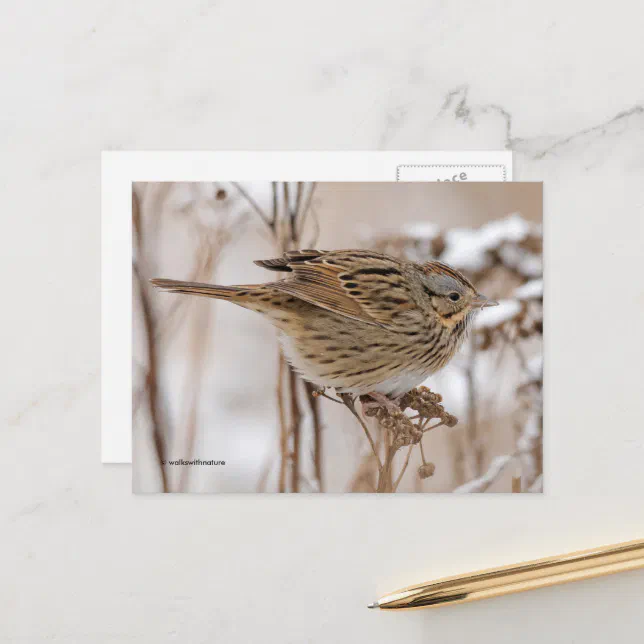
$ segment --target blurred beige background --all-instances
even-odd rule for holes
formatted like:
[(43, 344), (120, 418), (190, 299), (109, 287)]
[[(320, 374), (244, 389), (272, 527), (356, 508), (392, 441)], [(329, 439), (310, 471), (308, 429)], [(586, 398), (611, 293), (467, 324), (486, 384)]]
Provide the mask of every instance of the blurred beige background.
[[(134, 390), (133, 485), (136, 492), (161, 491), (150, 404), (146, 399), (150, 348), (145, 318), (154, 318), (157, 417), (162, 424), (167, 459), (225, 460), (224, 466), (165, 467), (169, 490), (200, 492), (239, 492), (272, 491), (276, 490), (278, 439), (276, 387), (278, 349), (275, 330), (259, 315), (224, 302), (156, 292), (147, 286), (147, 278), (164, 277), (228, 284), (258, 283), (276, 277), (251, 262), (275, 255), (275, 244), (251, 206), (231, 184), (147, 184), (134, 185), (141, 243), (135, 244), (135, 261), (141, 280), (134, 287), (134, 326), (133, 371)], [(464, 228), (473, 229), (516, 213), (532, 225), (542, 223), (542, 185), (538, 183), (329, 183), (316, 185), (301, 246), (329, 249), (373, 246), (376, 240), (435, 228), (442, 231)], [(479, 426), (484, 428), (483, 462), (477, 471), (473, 463), (467, 432), (468, 398), (465, 374), (468, 358), (462, 354), (427, 384), (443, 396), (445, 409), (461, 420), (454, 429), (440, 428), (423, 440), (425, 451), (437, 468), (433, 477), (423, 481), (409, 473), (399, 491), (449, 492), (481, 474), (497, 456), (511, 453), (516, 439), (516, 388), (520, 378), (519, 367), (505, 351), (500, 368), (495, 356), (495, 382), (483, 382), (477, 408)], [(368, 449), (365, 437), (347, 409), (322, 399), (324, 491), (339, 492), (352, 490)], [(310, 462), (311, 436), (303, 434), (301, 491), (316, 491)], [(261, 209), (271, 210), (271, 185), (266, 183), (244, 184), (244, 189)], [(518, 468), (510, 466), (485, 490), (509, 492)], [(489, 378), (490, 369), (483, 367), (477, 378)], [(485, 291), (490, 297), (504, 297), (509, 293)], [(540, 344), (529, 349), (535, 354), (541, 353)]]
[[(341, 243), (360, 243), (365, 229), (371, 229), (381, 233), (388, 231), (397, 232), (403, 224), (422, 222), (433, 223), (444, 229), (460, 226), (476, 227), (488, 221), (500, 218), (510, 213), (519, 212), (524, 218), (537, 223), (542, 222), (542, 184), (519, 182), (489, 183), (442, 183), (328, 183), (319, 185), (316, 194), (320, 201), (319, 211), (327, 225), (322, 227), (320, 241), (321, 246)], [(340, 232), (344, 224), (347, 230)]]

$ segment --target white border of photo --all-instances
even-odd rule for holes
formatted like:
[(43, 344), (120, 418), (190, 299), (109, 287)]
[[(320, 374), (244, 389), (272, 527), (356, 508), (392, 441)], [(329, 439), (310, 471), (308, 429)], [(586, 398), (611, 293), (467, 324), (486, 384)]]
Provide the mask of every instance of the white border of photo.
[(431, 181), (442, 180), (465, 181), (509, 181), (512, 177), (512, 153), (503, 151), (449, 151), (433, 152), (421, 151), (341, 152), (137, 152), (109, 151), (102, 154), (102, 373), (101, 457), (102, 463), (132, 463), (132, 371), (131, 366), (132, 344), (132, 232), (131, 227), (132, 183), (139, 181), (263, 181)]

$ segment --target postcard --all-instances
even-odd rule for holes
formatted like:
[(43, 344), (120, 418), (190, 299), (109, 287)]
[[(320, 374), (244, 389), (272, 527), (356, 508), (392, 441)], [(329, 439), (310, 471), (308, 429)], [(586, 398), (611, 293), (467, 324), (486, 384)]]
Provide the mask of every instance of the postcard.
[(512, 177), (512, 156), (510, 152), (466, 152), (388, 151), (384, 152), (104, 152), (102, 160), (102, 423), (101, 457), (103, 463), (130, 463), (132, 458), (132, 418), (133, 408), (131, 374), (132, 338), (132, 259), (133, 251), (132, 208), (132, 183), (136, 181), (159, 182), (208, 182), (215, 178), (221, 181), (399, 181), (510, 181)]
[(543, 337), (542, 184), (517, 182), (427, 181), (360, 181), (212, 180), (204, 181), (137, 181), (132, 185), (131, 368), (133, 491), (137, 493), (539, 493), (543, 491), (542, 341)]

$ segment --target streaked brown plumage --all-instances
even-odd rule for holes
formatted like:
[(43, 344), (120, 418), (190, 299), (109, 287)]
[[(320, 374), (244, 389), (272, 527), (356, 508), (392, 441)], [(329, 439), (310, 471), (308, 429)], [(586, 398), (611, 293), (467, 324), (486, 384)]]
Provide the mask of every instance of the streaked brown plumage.
[(153, 278), (152, 283), (163, 290), (223, 299), (263, 314), (281, 331), (285, 353), (292, 364), (307, 380), (324, 387), (333, 387), (340, 393), (368, 394), (395, 396), (405, 393), (425, 380), (427, 376), (445, 366), (461, 346), (476, 309), (495, 304), (476, 292), (473, 285), (460, 273), (439, 262), (419, 264), (364, 250), (344, 250), (332, 251), (303, 250), (288, 252), (281, 258), (257, 261), (258, 266), (288, 274), (284, 279), (266, 284), (238, 286), (220, 286)]

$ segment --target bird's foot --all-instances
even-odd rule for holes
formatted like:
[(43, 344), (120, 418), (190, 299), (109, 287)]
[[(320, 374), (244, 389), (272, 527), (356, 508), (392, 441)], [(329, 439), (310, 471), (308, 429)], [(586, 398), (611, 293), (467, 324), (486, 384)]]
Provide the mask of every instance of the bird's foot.
[(314, 398), (323, 397), (331, 401), (339, 404), (343, 404), (343, 402), (332, 396), (326, 393), (327, 387), (321, 386), (312, 388), (312, 395)]
[(364, 411), (368, 411), (375, 408), (382, 407), (386, 408), (388, 412), (400, 412), (400, 408), (397, 402), (401, 399), (401, 395), (393, 399), (382, 393), (378, 392), (371, 392), (366, 395), (373, 400), (364, 401), (361, 399)]

